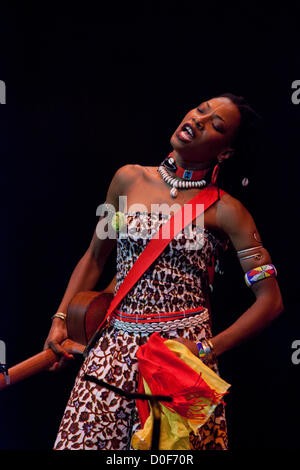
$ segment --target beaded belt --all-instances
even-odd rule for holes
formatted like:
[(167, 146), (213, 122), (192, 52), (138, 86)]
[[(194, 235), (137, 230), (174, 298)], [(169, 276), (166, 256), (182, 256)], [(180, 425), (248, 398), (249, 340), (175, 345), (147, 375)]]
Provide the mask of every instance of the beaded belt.
[(190, 327), (199, 326), (201, 323), (209, 320), (209, 314), (207, 309), (203, 307), (197, 307), (199, 308), (182, 311), (158, 313), (144, 315), (140, 314), (131, 314), (122, 312), (115, 310), (112, 314), (110, 320), (110, 325), (114, 326), (114, 328), (128, 332), (137, 333), (143, 333), (164, 332), (172, 330), (183, 329)]

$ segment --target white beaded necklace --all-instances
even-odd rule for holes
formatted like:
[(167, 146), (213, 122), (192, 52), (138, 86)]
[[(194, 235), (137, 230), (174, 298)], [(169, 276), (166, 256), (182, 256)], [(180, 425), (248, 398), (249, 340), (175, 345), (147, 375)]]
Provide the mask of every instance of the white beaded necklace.
[(203, 180), (196, 180), (192, 181), (180, 179), (171, 176), (168, 172), (163, 166), (162, 163), (158, 168), (158, 172), (159, 172), (163, 180), (172, 187), (170, 191), (170, 194), (172, 198), (176, 198), (178, 194), (178, 190), (177, 188), (183, 189), (198, 188), (202, 188), (206, 186), (207, 184), (206, 180), (202, 179)]

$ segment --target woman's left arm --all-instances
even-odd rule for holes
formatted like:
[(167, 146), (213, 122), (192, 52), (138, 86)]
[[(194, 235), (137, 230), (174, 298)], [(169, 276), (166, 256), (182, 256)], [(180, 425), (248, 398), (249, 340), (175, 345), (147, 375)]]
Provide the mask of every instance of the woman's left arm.
[[(253, 304), (229, 327), (211, 339), (214, 349), (214, 353), (218, 356), (224, 352), (233, 348), (248, 339), (254, 336), (262, 330), (276, 318), (283, 310), (283, 301), (276, 277), (268, 277), (252, 284), (250, 288), (253, 292), (256, 298)], [(217, 209), (217, 224), (229, 237), (235, 249), (244, 273), (257, 267), (268, 264), (273, 264), (270, 255), (263, 245), (255, 223), (251, 215), (241, 202), (226, 193), (219, 202)]]

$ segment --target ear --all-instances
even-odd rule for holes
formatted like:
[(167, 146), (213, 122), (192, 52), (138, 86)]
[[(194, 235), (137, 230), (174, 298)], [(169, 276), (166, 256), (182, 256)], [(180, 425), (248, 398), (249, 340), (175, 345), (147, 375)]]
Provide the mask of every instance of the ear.
[(225, 160), (227, 159), (234, 154), (235, 150), (232, 148), (227, 148), (219, 154), (217, 158), (219, 163), (221, 163)]

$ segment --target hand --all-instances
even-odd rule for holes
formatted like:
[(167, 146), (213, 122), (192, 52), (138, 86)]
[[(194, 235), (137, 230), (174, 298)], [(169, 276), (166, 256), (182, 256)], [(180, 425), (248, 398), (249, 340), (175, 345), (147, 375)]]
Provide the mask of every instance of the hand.
[(199, 358), (199, 353), (198, 348), (196, 343), (188, 339), (179, 337), (177, 338), (172, 338), (172, 339), (181, 343), (187, 347), (193, 354)]
[(49, 371), (56, 371), (60, 370), (69, 364), (70, 360), (74, 359), (73, 355), (68, 353), (60, 344), (68, 337), (66, 325), (64, 321), (58, 318), (54, 318), (49, 334), (45, 342), (43, 350), (50, 348), (54, 353), (58, 355), (58, 361), (53, 364), (49, 369)]

